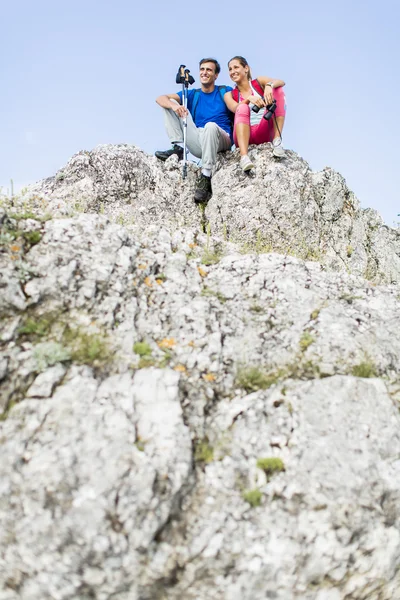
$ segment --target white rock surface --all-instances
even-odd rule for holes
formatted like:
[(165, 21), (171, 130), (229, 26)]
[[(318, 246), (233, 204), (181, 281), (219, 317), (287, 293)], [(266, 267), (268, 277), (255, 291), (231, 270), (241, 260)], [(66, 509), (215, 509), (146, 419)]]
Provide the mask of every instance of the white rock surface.
[[(220, 157), (213, 179), (214, 194), (204, 213), (191, 202), (197, 170), (191, 165), (184, 185), (175, 159), (162, 164), (131, 146), (104, 146), (74, 156), (65, 168), (18, 199), (2, 199), (0, 261), (0, 600), (92, 599), (103, 600), (400, 600), (400, 346), (399, 231), (385, 227), (375, 212), (361, 209), (341, 176), (330, 169), (315, 173), (292, 151), (283, 162), (275, 163), (267, 146), (250, 149), (257, 168), (251, 178), (240, 171), (236, 154)], [(282, 469), (271, 475), (256, 464), (259, 459), (281, 459)]]

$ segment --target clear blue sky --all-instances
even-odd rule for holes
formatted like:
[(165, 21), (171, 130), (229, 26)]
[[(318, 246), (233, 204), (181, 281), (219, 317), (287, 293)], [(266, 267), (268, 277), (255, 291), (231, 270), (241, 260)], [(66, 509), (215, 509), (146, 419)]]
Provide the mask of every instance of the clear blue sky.
[(198, 60), (205, 56), (215, 56), (223, 67), (218, 83), (230, 83), (226, 63), (236, 53), (247, 58), (255, 74), (285, 79), (288, 110), (284, 139), (285, 146), (296, 151), (316, 170), (329, 166), (340, 172), (364, 206), (377, 209), (389, 226), (400, 220), (399, 182), (400, 113), (399, 42), (400, 0), (288, 0), (284, 2), (204, 1), (180, 2), (105, 0), (1, 0), (2, 34), (0, 38), (1, 63), (0, 126), (0, 185), (10, 188), (10, 178), (18, 187), (52, 175), (80, 150), (89, 150), (101, 143), (128, 143), (137, 145), (148, 153), (170, 147), (163, 126), (161, 111), (155, 103), (155, 96), (179, 90), (174, 81), (180, 63), (189, 66), (198, 84)]

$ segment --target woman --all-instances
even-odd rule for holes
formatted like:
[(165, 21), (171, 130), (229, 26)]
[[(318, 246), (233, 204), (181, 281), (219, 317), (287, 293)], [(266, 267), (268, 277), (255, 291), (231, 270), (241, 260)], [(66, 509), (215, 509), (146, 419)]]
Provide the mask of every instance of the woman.
[[(285, 96), (283, 91), (284, 81), (263, 76), (251, 81), (251, 72), (247, 60), (241, 56), (235, 56), (228, 63), (229, 74), (236, 87), (232, 92), (227, 92), (224, 97), (227, 106), (235, 115), (233, 136), (235, 145), (239, 147), (241, 156), (240, 165), (245, 172), (255, 167), (248, 155), (248, 144), (259, 144), (272, 141), (273, 147), (273, 155), (280, 158), (285, 155), (281, 137), (286, 111)], [(262, 118), (266, 112), (265, 107), (274, 101), (276, 101), (275, 115), (268, 120)], [(264, 109), (255, 112), (250, 108), (254, 106)]]

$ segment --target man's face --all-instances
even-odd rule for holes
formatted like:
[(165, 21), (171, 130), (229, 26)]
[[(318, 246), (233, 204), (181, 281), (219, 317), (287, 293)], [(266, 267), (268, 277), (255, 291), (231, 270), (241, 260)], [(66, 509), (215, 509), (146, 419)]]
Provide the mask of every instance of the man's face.
[(202, 85), (206, 87), (213, 85), (216, 80), (218, 76), (215, 71), (216, 65), (212, 62), (203, 62), (200, 67), (200, 81)]

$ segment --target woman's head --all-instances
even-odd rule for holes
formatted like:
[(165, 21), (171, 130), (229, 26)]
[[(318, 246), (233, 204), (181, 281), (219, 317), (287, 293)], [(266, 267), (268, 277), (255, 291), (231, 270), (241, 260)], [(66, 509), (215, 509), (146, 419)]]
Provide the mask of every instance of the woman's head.
[(228, 63), (229, 74), (231, 79), (236, 83), (244, 78), (249, 80), (253, 77), (251, 75), (251, 71), (249, 65), (247, 61), (244, 57), (240, 56), (232, 57)]

